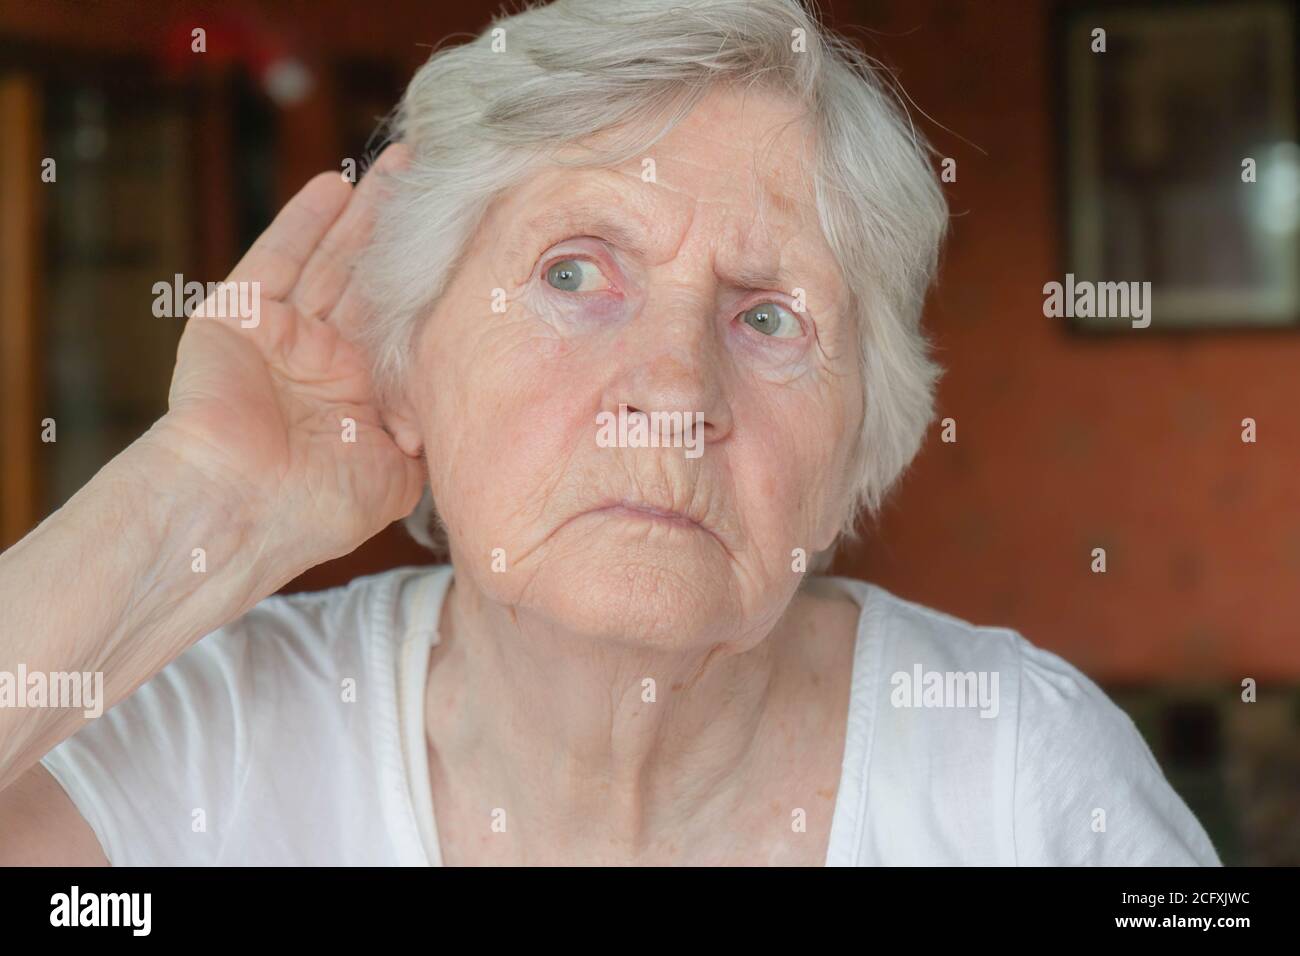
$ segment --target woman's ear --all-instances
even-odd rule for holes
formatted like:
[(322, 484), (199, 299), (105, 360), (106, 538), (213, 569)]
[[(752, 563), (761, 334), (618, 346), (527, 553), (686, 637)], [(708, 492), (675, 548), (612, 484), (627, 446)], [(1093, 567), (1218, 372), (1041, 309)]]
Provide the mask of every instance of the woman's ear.
[[(403, 386), (392, 391), (380, 408), (381, 421), (402, 452), (413, 458), (420, 456), (423, 450), (423, 439), (414, 407), (407, 394), (407, 389)], [(383, 187), (382, 176), (407, 167), (411, 160), (411, 151), (405, 143), (393, 142), (386, 146), (363, 176), (356, 195), (366, 204), (365, 215), (372, 218)]]
[(404, 168), (410, 164), (412, 154), (410, 149), (406, 144), (399, 142), (390, 142), (384, 147), (376, 158), (371, 168), (381, 173), (390, 173)]
[(404, 389), (401, 389), (398, 395), (381, 408), (381, 418), (385, 427), (403, 453), (413, 458), (419, 457), (423, 451), (423, 439), (418, 419)]

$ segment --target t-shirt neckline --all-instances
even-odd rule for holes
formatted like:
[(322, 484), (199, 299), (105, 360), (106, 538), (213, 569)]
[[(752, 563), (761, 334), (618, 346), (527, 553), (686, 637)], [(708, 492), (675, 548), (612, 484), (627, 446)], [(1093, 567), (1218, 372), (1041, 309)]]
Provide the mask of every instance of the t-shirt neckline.
[[(406, 631), (399, 647), (399, 688), (398, 725), (405, 757), (407, 797), (427, 866), (443, 866), (429, 772), (425, 712), (429, 652), (438, 643), (442, 606), (453, 577), (453, 567), (449, 564), (434, 567), (419, 584), (411, 615), (405, 618)], [(842, 760), (824, 866), (854, 866), (865, 814), (865, 772), (871, 744), (872, 717), (868, 684), (873, 671), (867, 653), (879, 644), (867, 639), (872, 607), (870, 584), (850, 578), (830, 576), (823, 579), (838, 586), (859, 605)]]

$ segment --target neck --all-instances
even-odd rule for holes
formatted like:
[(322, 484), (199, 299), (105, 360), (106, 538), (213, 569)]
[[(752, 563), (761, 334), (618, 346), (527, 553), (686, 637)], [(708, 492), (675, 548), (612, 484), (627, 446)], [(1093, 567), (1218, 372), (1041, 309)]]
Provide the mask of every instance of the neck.
[(771, 790), (780, 748), (813, 714), (799, 712), (793, 687), (809, 687), (808, 662), (785, 639), (793, 614), (787, 613), (769, 635), (741, 651), (726, 641), (698, 641), (690, 649), (668, 652), (621, 641), (576, 635), (485, 598), (469, 578), (455, 578), (443, 606), (439, 644), (432, 655), (426, 707), (438, 819), (455, 813), (458, 833), (439, 832), (444, 849), (460, 847), (497, 862), (545, 861), (548, 848), (562, 848), (566, 857), (622, 863), (672, 857), (694, 838), (735, 831), (737, 811)]

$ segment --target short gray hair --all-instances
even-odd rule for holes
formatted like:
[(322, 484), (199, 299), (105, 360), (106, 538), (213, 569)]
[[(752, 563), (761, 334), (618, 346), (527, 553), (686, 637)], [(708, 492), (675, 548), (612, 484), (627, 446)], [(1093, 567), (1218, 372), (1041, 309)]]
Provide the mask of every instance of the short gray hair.
[[(436, 51), (414, 76), (391, 120), (390, 137), (411, 149), (411, 164), (392, 175), (371, 246), (358, 265), (368, 301), (379, 304), (361, 333), (372, 357), (376, 390), (385, 402), (403, 382), (421, 320), (431, 312), (493, 199), (545, 164), (616, 165), (640, 154), (673, 128), (716, 83), (785, 92), (805, 109), (815, 135), (812, 175), (816, 206), (827, 243), (836, 255), (860, 332), (865, 389), (863, 422), (851, 460), (854, 496), (840, 533), (853, 537), (860, 512), (877, 513), (883, 498), (917, 453), (933, 414), (933, 393), (939, 374), (920, 326), (923, 301), (934, 275), (948, 220), (946, 201), (929, 160), (931, 151), (868, 56), (818, 23), (815, 13), (792, 0), (556, 0), (496, 18), (473, 41)], [(604, 130), (625, 134), (607, 150), (590, 152), (581, 160), (557, 158), (555, 151)], [(407, 524), (415, 537), (432, 548), (432, 504), (428, 491)]]

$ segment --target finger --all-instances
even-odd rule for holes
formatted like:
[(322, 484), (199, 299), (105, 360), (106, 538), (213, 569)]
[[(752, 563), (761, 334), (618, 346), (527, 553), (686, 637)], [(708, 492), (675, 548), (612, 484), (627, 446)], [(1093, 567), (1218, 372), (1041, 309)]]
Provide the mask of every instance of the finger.
[(353, 342), (357, 342), (361, 326), (366, 319), (366, 303), (357, 283), (348, 282), (337, 299), (331, 306), (328, 313), (324, 318), (337, 329), (344, 338)]
[(261, 283), (261, 295), (273, 299), (283, 299), (292, 290), (309, 258), (346, 206), (352, 189), (336, 173), (326, 172), (315, 176), (285, 205), (268, 228), (263, 232), (233, 270), (228, 281)]
[(377, 205), (383, 186), (382, 177), (404, 166), (409, 160), (409, 151), (403, 144), (391, 144), (380, 156), (352, 193), (346, 207), (333, 223), (306, 263), (290, 296), (291, 300), (304, 316), (326, 319), (349, 283), (354, 262), (370, 238)]
[(312, 254), (288, 297), (288, 301), (304, 318), (325, 321), (348, 287), (351, 279), (355, 256), (346, 256), (336, 248), (325, 248), (323, 242)]

